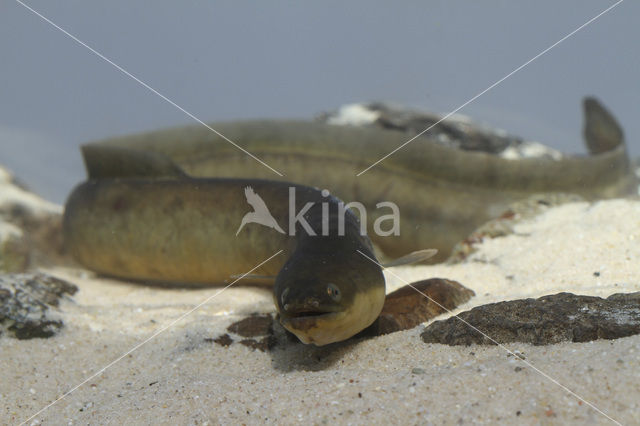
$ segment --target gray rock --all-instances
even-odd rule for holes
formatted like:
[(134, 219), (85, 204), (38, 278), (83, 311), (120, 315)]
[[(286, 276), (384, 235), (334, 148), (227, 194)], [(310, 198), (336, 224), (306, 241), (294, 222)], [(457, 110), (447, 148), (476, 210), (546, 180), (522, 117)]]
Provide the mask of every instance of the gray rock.
[(50, 308), (59, 306), (59, 300), (66, 295), (74, 295), (78, 290), (76, 286), (65, 281), (43, 274), (9, 274), (0, 276), (0, 335), (4, 333), (11, 335), (19, 339), (44, 338), (53, 336), (63, 325), (62, 321)]
[[(429, 325), (420, 336), (425, 343), (442, 343), (450, 345), (489, 344), (515, 342), (522, 342), (537, 345), (553, 344), (564, 341), (583, 342), (599, 339), (615, 339), (640, 333), (640, 292), (626, 294), (615, 294), (605, 299), (597, 297), (576, 295), (569, 293), (560, 293), (535, 299), (523, 299), (496, 303), (480, 306), (443, 321), (437, 321)], [(473, 329), (471, 325), (492, 338), (495, 342)]]

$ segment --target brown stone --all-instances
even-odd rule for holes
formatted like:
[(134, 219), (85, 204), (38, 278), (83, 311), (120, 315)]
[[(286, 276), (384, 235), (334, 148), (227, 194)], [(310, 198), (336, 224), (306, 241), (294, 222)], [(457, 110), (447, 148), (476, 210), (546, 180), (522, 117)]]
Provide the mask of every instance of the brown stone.
[[(522, 342), (537, 345), (553, 344), (564, 341), (583, 342), (599, 339), (615, 339), (640, 333), (640, 292), (626, 294), (615, 294), (605, 299), (597, 297), (576, 295), (569, 293), (560, 293), (535, 299), (523, 299), (483, 305), (443, 321), (437, 321), (429, 325), (421, 335), (422, 339), (427, 343), (442, 343), (450, 345), (489, 344), (515, 342)], [(472, 326), (486, 335), (476, 331)]]
[(407, 285), (387, 295), (381, 314), (373, 328), (373, 335), (381, 335), (412, 328), (462, 304), (468, 301), (476, 293), (457, 282), (440, 278), (432, 278)]
[(267, 336), (272, 334), (272, 329), (273, 319), (271, 315), (259, 315), (255, 314), (246, 318), (245, 318), (230, 325), (227, 329), (227, 331), (237, 334), (243, 337), (248, 337)]

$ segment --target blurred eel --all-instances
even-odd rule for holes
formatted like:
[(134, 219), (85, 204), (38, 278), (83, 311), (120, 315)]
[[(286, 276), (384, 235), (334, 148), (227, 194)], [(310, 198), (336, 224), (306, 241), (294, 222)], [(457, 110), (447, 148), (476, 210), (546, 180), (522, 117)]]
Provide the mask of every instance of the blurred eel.
[[(611, 114), (592, 97), (584, 100), (585, 123), (584, 136), (590, 154), (585, 156), (564, 156), (558, 159), (544, 157), (509, 159), (487, 152), (463, 150), (441, 145), (427, 135), (412, 142), (359, 177), (355, 175), (403, 143), (413, 135), (388, 129), (330, 125), (316, 122), (294, 121), (251, 121), (211, 124), (215, 129), (285, 175), (280, 177), (203, 126), (182, 127), (122, 137), (94, 143), (87, 146), (112, 146), (165, 155), (190, 175), (202, 177), (254, 178), (284, 180), (331, 190), (332, 194), (348, 202), (357, 201), (365, 205), (369, 218), (360, 218), (369, 228), (369, 234), (374, 244), (391, 258), (429, 246), (440, 250), (436, 260), (442, 260), (448, 256), (453, 246), (480, 225), (502, 213), (510, 204), (536, 193), (575, 193), (589, 200), (624, 196), (637, 193), (638, 183), (627, 154), (621, 129)], [(384, 209), (376, 209), (376, 205), (384, 200), (398, 205), (401, 217), (399, 235), (378, 236), (371, 228), (377, 218), (389, 212)]]

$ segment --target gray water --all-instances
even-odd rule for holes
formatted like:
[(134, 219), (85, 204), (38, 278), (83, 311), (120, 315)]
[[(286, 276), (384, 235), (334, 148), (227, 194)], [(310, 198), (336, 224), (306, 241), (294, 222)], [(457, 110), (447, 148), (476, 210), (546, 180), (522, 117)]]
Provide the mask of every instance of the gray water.
[[(108, 2), (67, 1), (63, 3), (32, 0), (29, 5), (204, 121), (217, 121), (248, 118), (306, 118), (352, 101), (387, 100), (444, 113), (456, 108), (614, 3), (594, 0), (552, 1), (417, 1), (413, 2), (327, 1), (314, 3), (277, 1), (248, 4), (233, 2), (112, 1)], [(63, 202), (73, 185), (85, 178), (78, 145), (95, 139), (189, 123), (193, 120), (12, 0), (0, 3), (0, 163), (10, 169), (35, 191), (56, 202)], [(640, 3), (627, 0), (463, 109), (461, 113), (529, 139), (537, 140), (568, 153), (582, 153), (580, 99), (586, 95), (597, 95), (622, 123), (631, 153), (640, 156), (639, 26)]]

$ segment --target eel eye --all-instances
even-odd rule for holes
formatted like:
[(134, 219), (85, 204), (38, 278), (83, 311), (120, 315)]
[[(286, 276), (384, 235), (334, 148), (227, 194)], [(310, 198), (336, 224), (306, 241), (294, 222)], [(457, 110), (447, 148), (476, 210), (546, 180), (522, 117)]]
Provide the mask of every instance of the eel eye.
[(340, 301), (341, 298), (341, 294), (340, 290), (335, 284), (329, 283), (327, 286), (327, 293), (331, 298), (333, 300), (336, 302)]
[(281, 305), (283, 306), (285, 305), (285, 301), (288, 295), (289, 291), (289, 287), (288, 287), (282, 292), (281, 297)]

